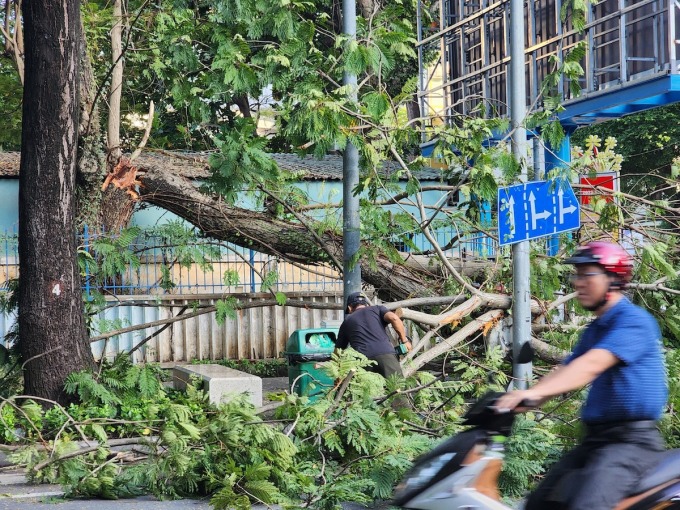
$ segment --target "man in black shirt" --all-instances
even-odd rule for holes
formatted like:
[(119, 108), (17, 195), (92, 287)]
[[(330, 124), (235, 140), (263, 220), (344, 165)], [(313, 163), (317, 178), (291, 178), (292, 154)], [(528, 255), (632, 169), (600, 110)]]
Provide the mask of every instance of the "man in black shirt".
[(336, 344), (337, 348), (343, 349), (350, 346), (378, 364), (370, 369), (386, 378), (393, 373), (402, 375), (402, 370), (393, 345), (385, 329), (390, 323), (398, 335), (401, 343), (410, 351), (412, 347), (407, 337), (403, 323), (397, 315), (383, 306), (371, 306), (368, 300), (363, 294), (357, 292), (349, 295), (347, 302), (347, 315), (340, 328)]

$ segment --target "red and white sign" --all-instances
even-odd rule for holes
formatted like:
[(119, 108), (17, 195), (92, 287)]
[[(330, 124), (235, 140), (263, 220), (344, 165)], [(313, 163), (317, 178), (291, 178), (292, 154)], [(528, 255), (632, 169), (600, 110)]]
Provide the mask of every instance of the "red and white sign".
[[(615, 172), (598, 173), (595, 177), (588, 177), (584, 176), (580, 178), (580, 185), (599, 187), (605, 188), (613, 192), (617, 192), (619, 188), (618, 172)], [(608, 202), (614, 201), (614, 195), (594, 189), (584, 188), (580, 188), (580, 200), (582, 205), (586, 205), (590, 203), (592, 196), (600, 196)]]

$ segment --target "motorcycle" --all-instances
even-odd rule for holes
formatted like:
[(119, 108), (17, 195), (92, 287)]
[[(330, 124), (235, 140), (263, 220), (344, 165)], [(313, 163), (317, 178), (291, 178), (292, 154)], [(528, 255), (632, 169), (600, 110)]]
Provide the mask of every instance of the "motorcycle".
[[(495, 402), (503, 393), (490, 392), (485, 395), (465, 414), (463, 424), (471, 427), (445, 441), (428, 453), (418, 458), (397, 487), (393, 496), (392, 505), (406, 509), (435, 510), (511, 510), (501, 500), (497, 483), (503, 462), (505, 441), (510, 436), (515, 416), (513, 412), (499, 413), (494, 407)], [(680, 509), (680, 449), (660, 453), (658, 462), (642, 479), (633, 493), (618, 504), (614, 510)], [(531, 407), (530, 403), (526, 402), (521, 405)]]

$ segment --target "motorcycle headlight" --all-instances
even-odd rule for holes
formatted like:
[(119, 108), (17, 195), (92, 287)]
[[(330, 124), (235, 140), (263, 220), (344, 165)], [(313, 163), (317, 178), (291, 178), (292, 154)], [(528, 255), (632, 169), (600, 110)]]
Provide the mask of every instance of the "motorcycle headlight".
[(408, 494), (417, 492), (429, 483), (440, 471), (456, 454), (455, 452), (450, 452), (438, 456), (412, 468), (405, 476), (401, 483), (396, 487), (394, 495), (394, 500), (400, 500)]

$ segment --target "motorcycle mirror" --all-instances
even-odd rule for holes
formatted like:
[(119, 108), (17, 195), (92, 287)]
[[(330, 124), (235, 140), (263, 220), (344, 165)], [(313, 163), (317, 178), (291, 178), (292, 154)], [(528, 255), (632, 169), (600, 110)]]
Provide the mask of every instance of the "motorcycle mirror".
[(519, 364), (529, 363), (533, 360), (535, 352), (529, 340), (522, 345), (518, 354), (516, 362)]

